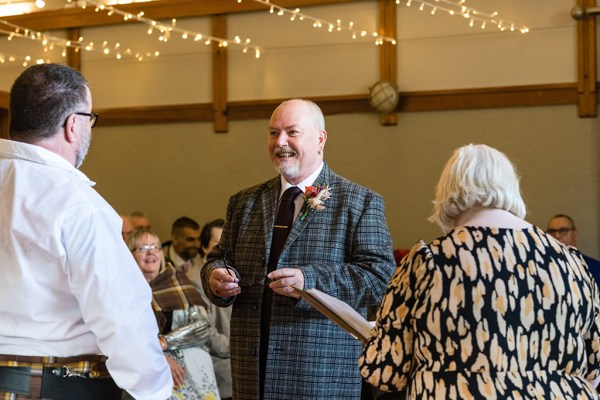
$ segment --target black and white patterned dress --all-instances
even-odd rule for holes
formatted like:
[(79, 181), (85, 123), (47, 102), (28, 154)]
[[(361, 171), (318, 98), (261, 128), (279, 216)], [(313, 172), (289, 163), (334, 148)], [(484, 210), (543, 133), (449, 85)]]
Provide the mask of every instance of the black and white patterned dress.
[(535, 226), (524, 230), (474, 227), (459, 227), (428, 244), (419, 241), (397, 269), (384, 296), (373, 335), (363, 348), (359, 363), (362, 376), (371, 384), (385, 391), (403, 391), (409, 399), (597, 399), (598, 395), (590, 382), (600, 375), (600, 301), (597, 287), (579, 252), (560, 243)]

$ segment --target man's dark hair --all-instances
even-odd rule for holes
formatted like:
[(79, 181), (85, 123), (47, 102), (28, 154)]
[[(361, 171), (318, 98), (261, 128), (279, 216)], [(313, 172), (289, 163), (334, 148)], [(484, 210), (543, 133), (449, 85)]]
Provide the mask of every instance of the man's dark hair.
[(88, 83), (81, 73), (70, 67), (58, 64), (39, 64), (28, 68), (18, 77), (11, 88), (9, 109), (10, 117), (10, 133), (12, 139), (20, 141), (33, 143), (39, 140), (53, 136), (57, 128), (63, 125), (69, 115), (75, 112), (84, 112), (83, 106), (87, 105), (87, 94), (86, 89)]
[(200, 243), (201, 247), (200, 250), (201, 256), (205, 256), (203, 249), (209, 246), (212, 235), (212, 228), (223, 228), (224, 224), (224, 219), (216, 219), (209, 222), (204, 225), (201, 231), (200, 236)]
[(173, 234), (177, 231), (178, 231), (184, 228), (189, 228), (195, 230), (199, 230), (200, 228), (199, 224), (191, 218), (183, 216), (174, 221), (171, 232)]

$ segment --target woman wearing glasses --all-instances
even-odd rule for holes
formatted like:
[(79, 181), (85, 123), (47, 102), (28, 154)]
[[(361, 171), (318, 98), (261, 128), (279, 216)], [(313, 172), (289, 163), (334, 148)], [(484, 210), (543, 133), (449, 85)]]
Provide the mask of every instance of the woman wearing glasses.
[(127, 238), (127, 243), (141, 271), (152, 288), (153, 296), (152, 304), (161, 334), (159, 340), (171, 369), (175, 387), (172, 399), (212, 400), (220, 398), (209, 351), (225, 357), (229, 357), (229, 347), (227, 339), (218, 334), (214, 328), (209, 326), (205, 303), (197, 290), (184, 274), (177, 273), (172, 265), (165, 262), (159, 238), (149, 231), (138, 230), (131, 233)]

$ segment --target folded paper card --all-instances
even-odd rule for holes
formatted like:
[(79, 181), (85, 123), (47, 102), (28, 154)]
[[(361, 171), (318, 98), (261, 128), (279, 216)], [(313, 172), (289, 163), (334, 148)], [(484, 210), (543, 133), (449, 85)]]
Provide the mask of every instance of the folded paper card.
[(357, 339), (366, 342), (370, 336), (371, 330), (373, 326), (360, 314), (346, 303), (336, 298), (326, 294), (316, 289), (311, 289), (303, 290), (293, 287), (296, 293), (297, 293), (310, 304), (345, 330)]

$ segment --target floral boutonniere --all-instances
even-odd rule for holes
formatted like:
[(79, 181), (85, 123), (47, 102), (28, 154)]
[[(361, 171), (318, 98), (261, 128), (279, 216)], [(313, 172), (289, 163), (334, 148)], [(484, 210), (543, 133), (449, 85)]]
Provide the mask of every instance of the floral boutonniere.
[(299, 218), (303, 221), (314, 208), (317, 211), (321, 211), (325, 208), (323, 204), (331, 195), (332, 189), (328, 184), (317, 183), (313, 186), (305, 186), (304, 203), (304, 209)]

